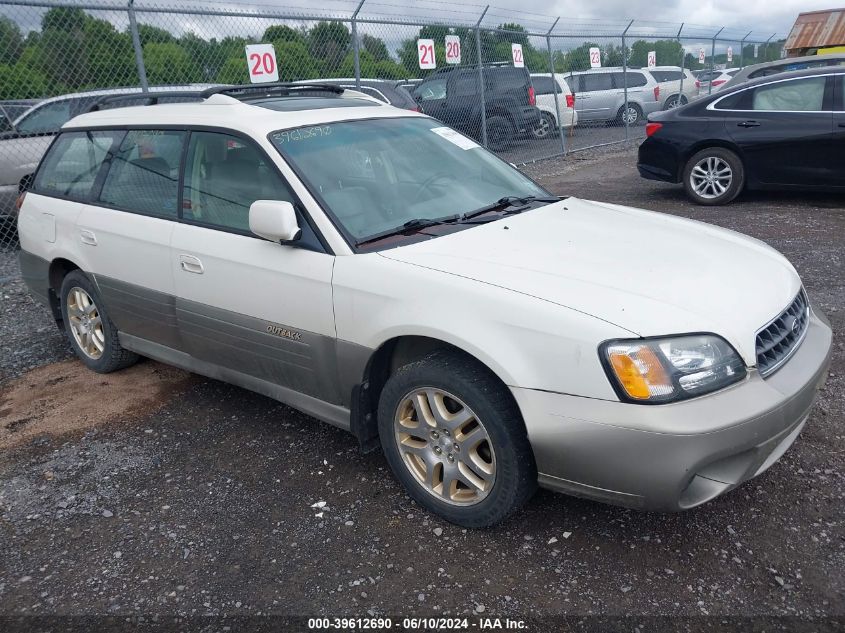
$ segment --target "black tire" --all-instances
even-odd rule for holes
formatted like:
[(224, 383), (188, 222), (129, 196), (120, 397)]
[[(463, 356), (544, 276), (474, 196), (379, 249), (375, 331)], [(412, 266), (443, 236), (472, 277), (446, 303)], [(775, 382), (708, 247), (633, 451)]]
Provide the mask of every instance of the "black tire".
[(677, 94), (669, 97), (664, 103), (663, 110), (668, 110), (685, 105), (689, 102), (685, 95), (677, 95)]
[[(730, 150), (722, 147), (709, 147), (701, 150), (688, 159), (683, 171), (683, 184), (688, 197), (697, 204), (708, 206), (715, 206), (729, 203), (739, 195), (745, 186), (745, 176), (743, 163), (737, 154)], [(716, 161), (722, 161), (730, 167), (731, 173), (731, 179), (724, 192), (712, 197), (699, 193), (691, 181), (693, 169), (702, 162), (709, 159)]]
[[(83, 273), (77, 269), (66, 275), (61, 285), (60, 294), (60, 303), (63, 322), (66, 334), (74, 351), (81, 361), (90, 369), (98, 373), (108, 373), (128, 367), (136, 363), (139, 359), (138, 355), (121, 347), (119, 342), (117, 329), (109, 318), (95, 284)], [(93, 358), (81, 348), (71, 328), (71, 322), (69, 315), (68, 296), (74, 288), (80, 288), (90, 297), (96, 307), (102, 327), (103, 339), (103, 349), (101, 355), (97, 358)]]
[[(527, 502), (536, 490), (537, 474), (534, 458), (521, 415), (509, 391), (491, 371), (473, 359), (457, 352), (442, 350), (399, 368), (388, 380), (380, 396), (378, 415), (379, 436), (387, 460), (394, 474), (417, 503), (448, 521), (467, 528), (487, 527), (500, 522)], [(413, 390), (425, 387), (447, 391), (471, 408), (487, 433), (495, 458), (495, 478), (485, 497), (471, 505), (454, 505), (431, 492), (418, 481), (400, 454), (394, 430), (394, 419), (403, 401)]]
[[(640, 124), (644, 121), (644, 115), (642, 109), (638, 104), (629, 101), (628, 105), (631, 111), (631, 120), (629, 120), (628, 125), (632, 126)], [(615, 125), (625, 125), (625, 121), (624, 117), (625, 113), (625, 107), (624, 105), (619, 108), (615, 121)]]
[(487, 128), (487, 136), (489, 148), (494, 151), (501, 151), (507, 149), (511, 144), (515, 134), (514, 127), (510, 120), (503, 116), (493, 116), (486, 120)]
[(540, 140), (551, 138), (559, 133), (555, 118), (551, 113), (545, 112), (541, 112), (541, 121), (537, 126), (531, 130), (533, 138)]

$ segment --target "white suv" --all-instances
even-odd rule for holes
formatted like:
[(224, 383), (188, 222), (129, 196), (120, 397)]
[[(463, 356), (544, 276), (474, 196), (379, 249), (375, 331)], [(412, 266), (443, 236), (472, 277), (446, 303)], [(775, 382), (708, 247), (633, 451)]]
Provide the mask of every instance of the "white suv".
[(793, 442), (805, 424), (816, 390), (826, 377), (832, 331), (822, 315), (810, 306), (796, 271), (780, 254), (760, 242), (729, 231), (671, 216), (572, 198), (558, 199), (470, 139), (423, 115), (370, 102), (326, 86), (304, 89), (281, 85), (208, 90), (202, 102), (112, 109), (79, 116), (66, 124), (43, 159), (19, 212), (22, 274), (33, 292), (48, 306), (82, 362), (96, 372), (116, 371), (145, 356), (256, 391), (353, 433), (365, 450), (381, 446), (395, 475), (418, 503), (463, 526), (486, 526), (501, 520), (543, 487), (622, 505), (672, 511), (697, 506), (766, 470)]

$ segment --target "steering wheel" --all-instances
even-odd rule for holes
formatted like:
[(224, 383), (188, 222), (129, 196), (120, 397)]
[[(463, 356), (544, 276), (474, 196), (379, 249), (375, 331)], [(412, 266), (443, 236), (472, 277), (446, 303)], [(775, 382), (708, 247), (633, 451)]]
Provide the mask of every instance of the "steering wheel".
[(413, 196), (415, 201), (420, 197), (423, 191), (439, 180), (445, 179), (454, 180), (454, 176), (452, 174), (445, 172), (437, 172), (428, 178), (419, 185)]

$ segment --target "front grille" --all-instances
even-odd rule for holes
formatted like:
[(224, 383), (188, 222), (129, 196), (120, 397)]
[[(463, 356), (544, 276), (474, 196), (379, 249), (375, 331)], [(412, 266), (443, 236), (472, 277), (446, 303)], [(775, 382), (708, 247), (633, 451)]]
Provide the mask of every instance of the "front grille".
[(759, 373), (763, 376), (769, 375), (784, 364), (799, 346), (807, 330), (809, 322), (809, 303), (803, 288), (789, 307), (769, 324), (760, 330), (756, 336), (756, 348), (757, 366)]

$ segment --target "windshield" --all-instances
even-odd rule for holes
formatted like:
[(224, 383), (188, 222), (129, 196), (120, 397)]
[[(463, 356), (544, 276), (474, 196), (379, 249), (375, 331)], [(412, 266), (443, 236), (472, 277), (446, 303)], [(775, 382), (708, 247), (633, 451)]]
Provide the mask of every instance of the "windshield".
[(548, 197), (548, 192), (468, 138), (432, 119), (412, 117), (340, 122), (273, 132), (270, 137), (272, 142), (318, 195), (352, 242), (402, 226), (409, 222), (466, 214), (506, 197)]

